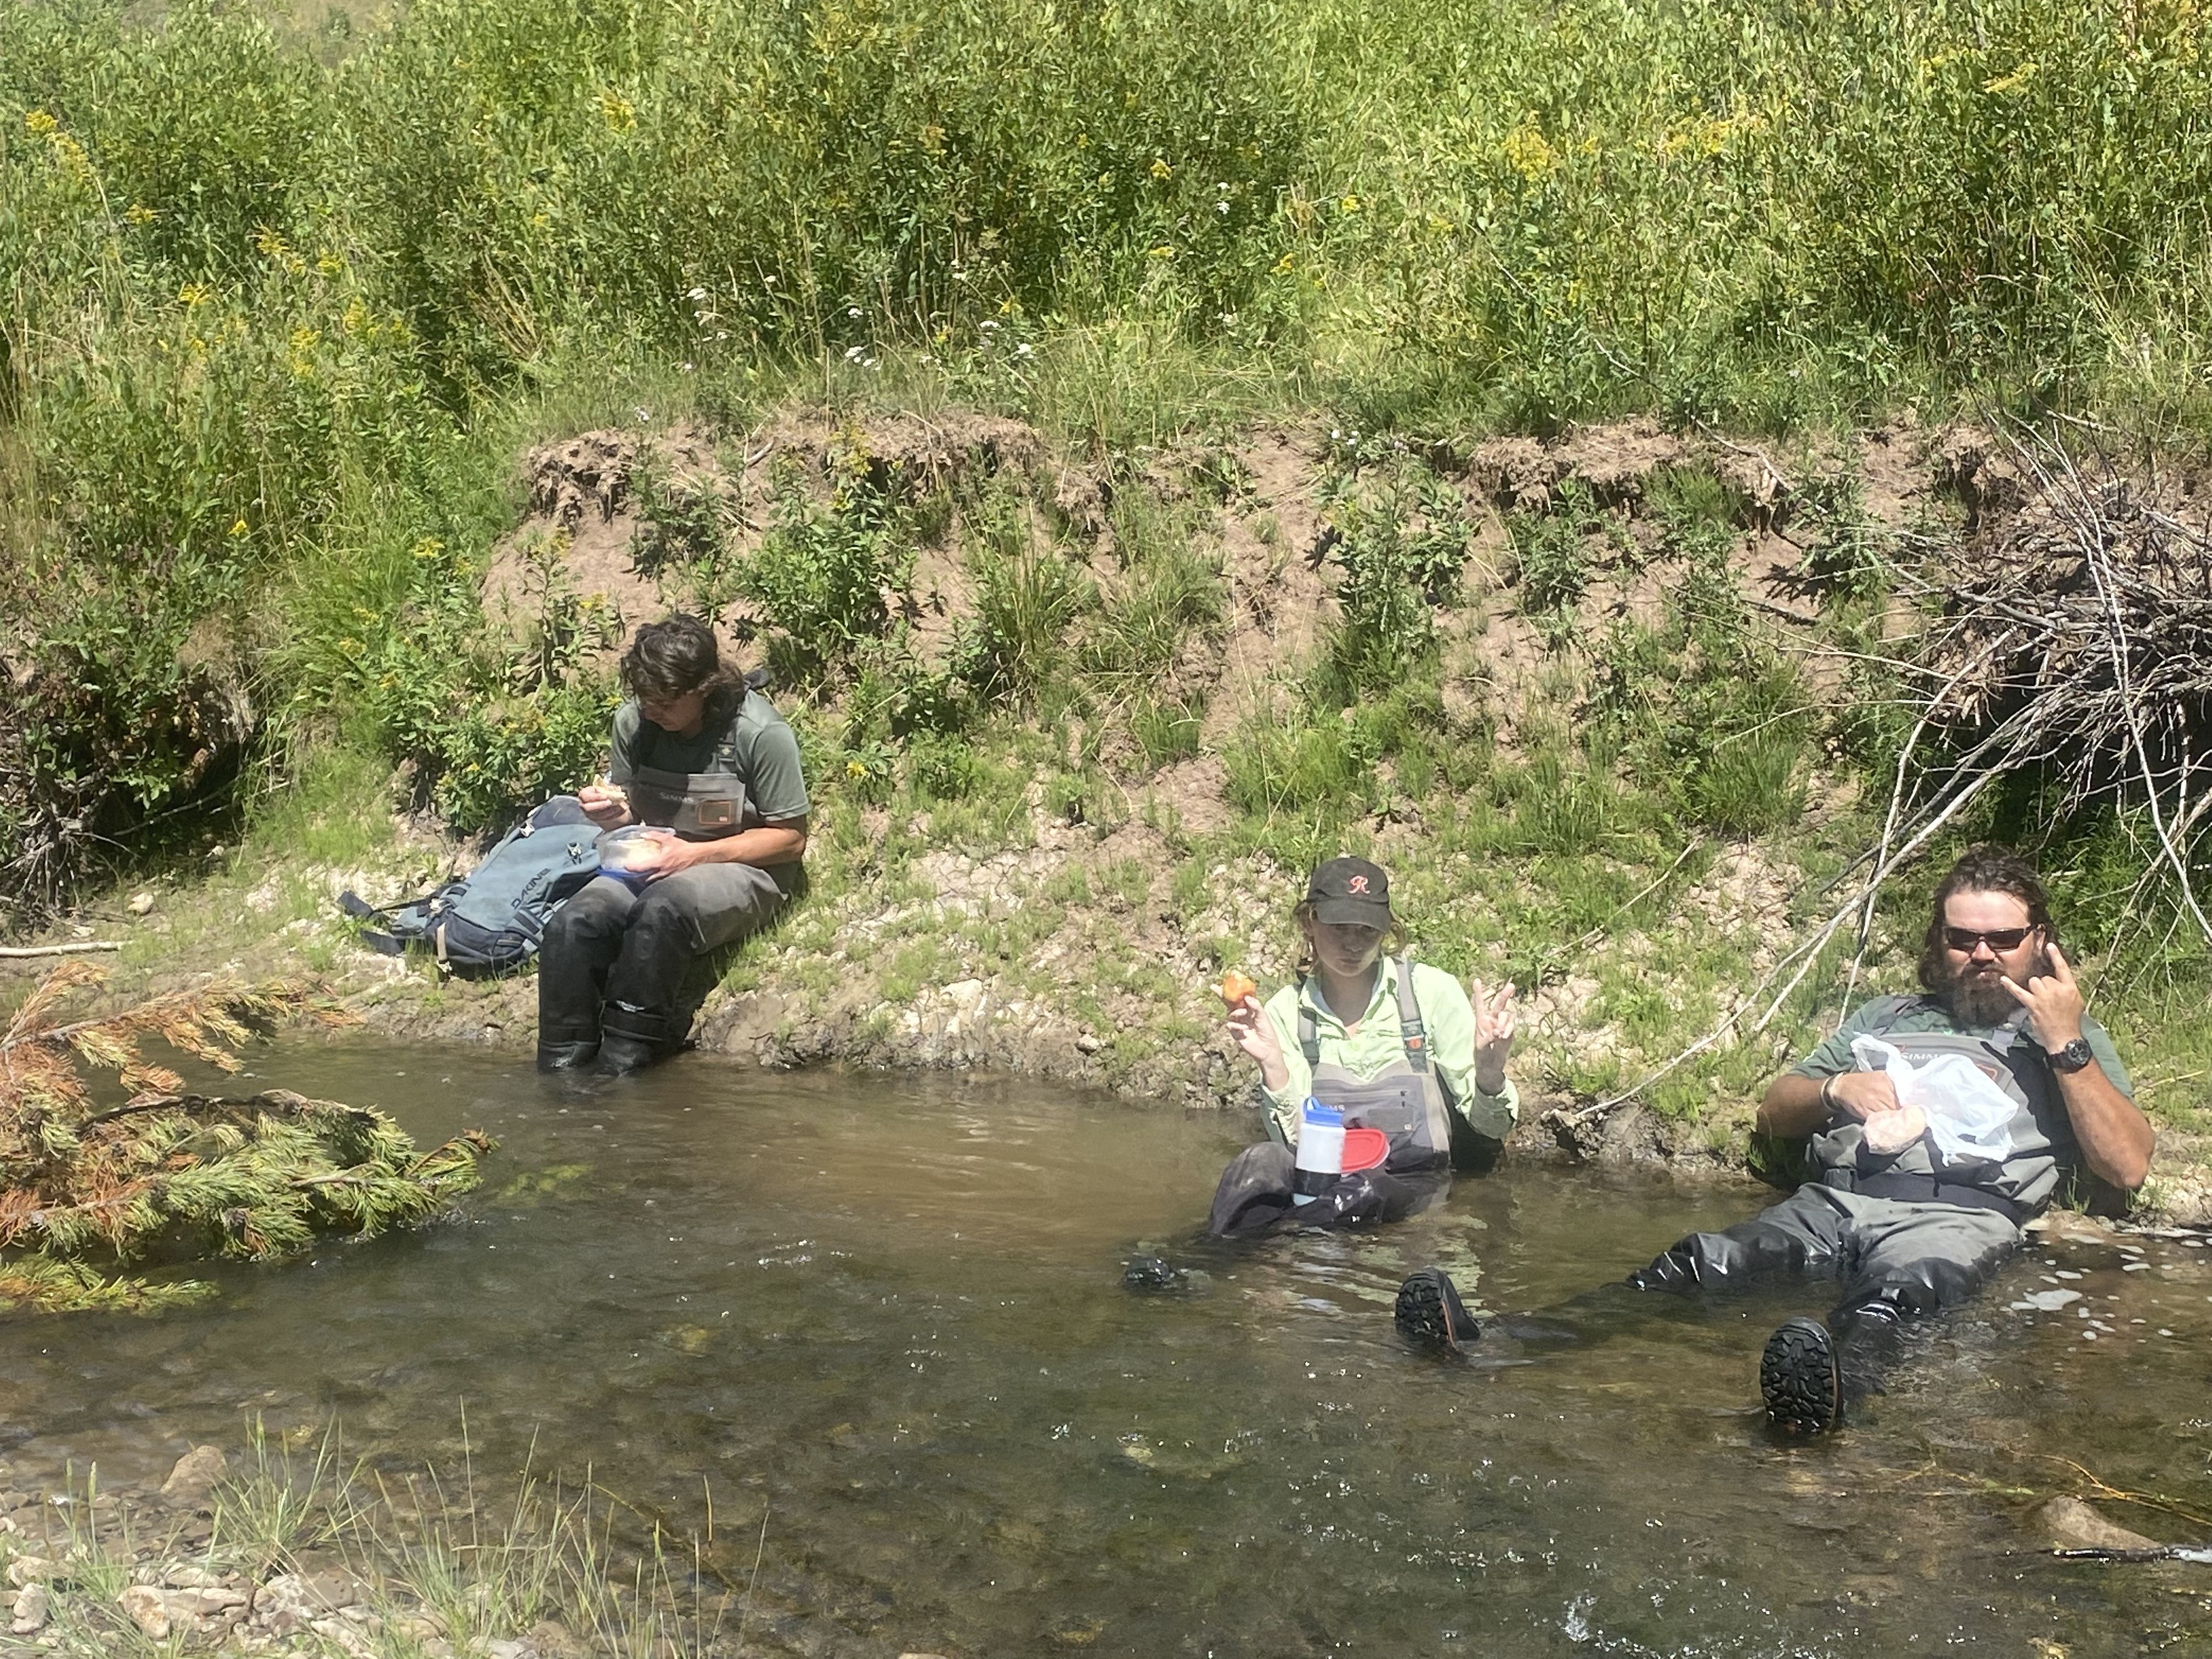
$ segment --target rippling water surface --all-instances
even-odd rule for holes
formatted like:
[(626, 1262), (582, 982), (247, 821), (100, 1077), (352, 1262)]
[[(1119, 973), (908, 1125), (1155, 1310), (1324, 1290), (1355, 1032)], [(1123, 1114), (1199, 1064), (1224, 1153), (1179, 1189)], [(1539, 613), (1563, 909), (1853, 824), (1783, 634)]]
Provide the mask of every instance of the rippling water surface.
[[(466, 1428), (479, 1468), (585, 1473), (688, 1532), (714, 1511), (716, 1565), (742, 1584), (767, 1522), (751, 1649), (830, 1653), (1859, 1655), (2212, 1652), (2212, 1568), (2072, 1565), (2037, 1555), (2036, 1504), (2097, 1478), (2212, 1516), (2212, 1252), (2175, 1239), (2036, 1246), (1929, 1342), (1862, 1427), (1812, 1447), (1778, 1443), (1756, 1410), (1757, 1352), (1775, 1321), (1818, 1297), (1703, 1308), (1582, 1293), (1620, 1276), (1684, 1231), (1739, 1219), (1768, 1195), (1753, 1188), (1694, 1191), (1600, 1173), (1516, 1170), (1461, 1182), (1442, 1210), (1367, 1238), (1291, 1237), (1228, 1256), (1187, 1243), (1243, 1124), (1083, 1097), (1029, 1080), (758, 1073), (692, 1055), (638, 1083), (591, 1093), (542, 1084), (506, 1057), (350, 1041), (258, 1054), (258, 1082), (385, 1108), (425, 1140), (477, 1124), (503, 1143), (460, 1222), (277, 1267), (223, 1269), (219, 1304), (161, 1320), (85, 1318), (7, 1324), (0, 1358), (21, 1474), (97, 1461), (108, 1478), (155, 1479), (188, 1443), (338, 1419), (348, 1447), (402, 1467), (455, 1456)], [(1389, 1319), (1398, 1279), (1425, 1261), (1447, 1264), (1484, 1308), (1511, 1316), (1465, 1364), (1405, 1352)], [(1120, 1263), (1143, 1240), (1194, 1266), (1188, 1294), (1139, 1298), (1119, 1288)], [(2164, 1539), (2206, 1536), (2170, 1511), (2121, 1504), (2107, 1513)]]

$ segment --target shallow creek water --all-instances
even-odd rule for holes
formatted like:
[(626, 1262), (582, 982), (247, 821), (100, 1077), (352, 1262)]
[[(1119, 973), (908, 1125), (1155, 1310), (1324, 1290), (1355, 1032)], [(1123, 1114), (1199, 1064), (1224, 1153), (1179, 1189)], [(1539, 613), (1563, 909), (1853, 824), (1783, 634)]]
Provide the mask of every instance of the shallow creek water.
[[(2060, 1564), (2037, 1553), (2041, 1496), (2087, 1487), (2058, 1458), (2212, 1516), (2212, 1252), (2175, 1239), (2032, 1245), (1977, 1304), (1933, 1335), (1863, 1426), (1809, 1447), (1777, 1442), (1757, 1411), (1755, 1362), (1766, 1331), (1818, 1293), (1711, 1308), (1602, 1297), (1555, 1324), (1571, 1341), (1494, 1328), (1468, 1362), (1437, 1362), (1405, 1351), (1390, 1328), (1391, 1295), (1410, 1267), (1443, 1262), (1486, 1310), (1529, 1315), (1620, 1277), (1684, 1231), (1739, 1219), (1769, 1195), (1580, 1171), (1516, 1170), (1461, 1182), (1441, 1210), (1370, 1237), (1284, 1238), (1229, 1256), (1188, 1246), (1217, 1172), (1247, 1125), (1084, 1097), (1029, 1080), (757, 1073), (696, 1056), (599, 1093), (541, 1083), (506, 1054), (406, 1050), (354, 1038), (257, 1054), (257, 1082), (386, 1109), (424, 1141), (477, 1124), (502, 1142), (459, 1221), (276, 1267), (221, 1269), (219, 1304), (161, 1319), (86, 1317), (6, 1325), (0, 1373), (19, 1481), (97, 1460), (106, 1479), (155, 1480), (188, 1443), (338, 1420), (348, 1448), (403, 1468), (458, 1457), (465, 1422), (477, 1468), (594, 1475), (682, 1532), (703, 1526), (711, 1491), (720, 1576), (742, 1586), (762, 1548), (752, 1650), (845, 1653), (1713, 1655), (2212, 1651), (2212, 1568)], [(1188, 1294), (1139, 1297), (1119, 1287), (1120, 1264), (1141, 1239), (1196, 1267)], [(2164, 1539), (2202, 1535), (2173, 1516), (2130, 1504), (2107, 1512)]]

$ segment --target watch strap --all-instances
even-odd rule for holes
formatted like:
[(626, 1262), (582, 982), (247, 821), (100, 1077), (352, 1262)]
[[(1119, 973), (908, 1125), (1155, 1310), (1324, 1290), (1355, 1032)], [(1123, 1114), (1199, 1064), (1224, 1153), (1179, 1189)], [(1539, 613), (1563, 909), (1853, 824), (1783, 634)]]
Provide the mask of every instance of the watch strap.
[(2053, 1069), (2063, 1073), (2073, 1073), (2086, 1068), (2094, 1058), (2093, 1051), (2084, 1038), (2075, 1037), (2058, 1050), (2047, 1053)]

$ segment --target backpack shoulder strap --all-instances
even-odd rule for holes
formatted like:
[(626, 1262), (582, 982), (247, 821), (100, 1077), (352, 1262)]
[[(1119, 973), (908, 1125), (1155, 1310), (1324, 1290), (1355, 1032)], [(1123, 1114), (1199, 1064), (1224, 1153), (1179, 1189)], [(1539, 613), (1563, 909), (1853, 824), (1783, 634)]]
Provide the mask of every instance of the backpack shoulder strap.
[(1430, 1063), (1425, 1026), (1413, 986), (1413, 969), (1410, 957), (1395, 958), (1396, 1001), (1400, 1018), (1401, 1037), (1409, 1065), (1417, 1072), (1427, 1072)]

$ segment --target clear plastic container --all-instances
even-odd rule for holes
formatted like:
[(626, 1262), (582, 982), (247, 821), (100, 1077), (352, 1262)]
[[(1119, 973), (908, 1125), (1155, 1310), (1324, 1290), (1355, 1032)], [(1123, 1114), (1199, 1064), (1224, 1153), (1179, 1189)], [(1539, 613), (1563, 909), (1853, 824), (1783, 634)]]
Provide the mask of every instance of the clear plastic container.
[[(628, 825), (602, 833), (596, 840), (600, 873), (635, 884), (647, 879), (659, 840), (668, 832), (650, 826)], [(641, 870), (636, 866), (642, 862), (647, 867)]]

